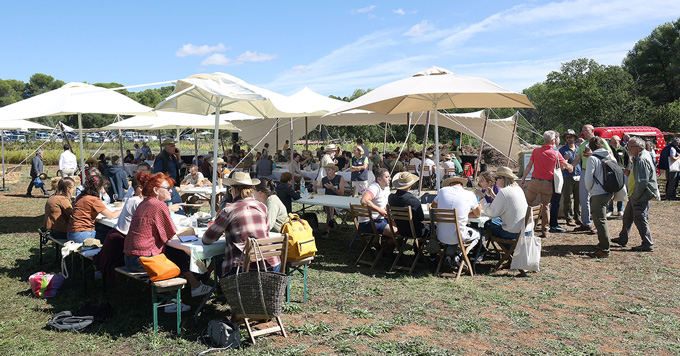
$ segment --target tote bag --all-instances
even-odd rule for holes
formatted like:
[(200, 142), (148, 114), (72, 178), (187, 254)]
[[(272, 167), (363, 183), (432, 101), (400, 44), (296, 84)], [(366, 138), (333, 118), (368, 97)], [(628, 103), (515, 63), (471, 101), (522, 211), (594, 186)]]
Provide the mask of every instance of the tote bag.
[[(559, 158), (560, 157), (556, 156), (556, 163), (554, 169), (553, 177), (554, 191), (557, 194), (561, 194), (562, 189), (564, 180), (561, 169), (560, 170), (559, 163)], [(556, 150), (556, 155), (560, 155), (559, 154)]]
[(534, 231), (534, 222), (531, 218), (529, 222), (524, 227), (520, 232), (517, 244), (514, 251), (511, 264), (511, 269), (515, 269), (527, 271), (534, 271), (538, 273), (541, 254), (541, 241), (539, 237), (535, 236)]

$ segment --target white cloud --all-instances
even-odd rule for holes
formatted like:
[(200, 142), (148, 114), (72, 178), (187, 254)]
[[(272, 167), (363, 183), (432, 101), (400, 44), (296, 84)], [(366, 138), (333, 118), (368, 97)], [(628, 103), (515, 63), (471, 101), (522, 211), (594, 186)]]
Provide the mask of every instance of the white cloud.
[(224, 52), (228, 49), (224, 44), (220, 43), (215, 46), (209, 46), (207, 45), (197, 46), (190, 43), (188, 44), (184, 44), (176, 53), (176, 57), (197, 56), (201, 56), (209, 54), (215, 52)]
[(403, 33), (404, 36), (411, 37), (421, 37), (428, 32), (432, 31), (436, 28), (426, 20), (424, 20), (419, 23), (411, 27), (407, 32)]
[(215, 65), (222, 66), (235, 66), (240, 65), (246, 62), (259, 62), (273, 60), (279, 57), (276, 55), (259, 53), (255, 52), (247, 51), (242, 54), (238, 56), (235, 60), (227, 57), (222, 54), (216, 53), (210, 56), (200, 63), (203, 66)]
[(374, 5), (370, 5), (370, 6), (362, 8), (356, 10), (356, 12), (361, 13), (366, 13), (371, 11), (377, 7)]
[(401, 8), (391, 11), (396, 14), (403, 15), (404, 15), (407, 13)]

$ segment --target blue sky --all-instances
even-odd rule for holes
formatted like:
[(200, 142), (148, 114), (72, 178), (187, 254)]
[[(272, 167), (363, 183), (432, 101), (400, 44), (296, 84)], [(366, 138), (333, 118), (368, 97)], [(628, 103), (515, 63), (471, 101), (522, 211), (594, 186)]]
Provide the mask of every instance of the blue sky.
[(305, 86), (325, 95), (348, 96), (357, 88), (374, 88), (433, 66), (443, 67), (457, 74), (484, 77), (514, 91), (520, 91), (544, 79), (550, 71), (559, 70), (561, 63), (584, 57), (591, 58), (602, 64), (618, 65), (632, 46), (659, 25), (680, 18), (680, 0), (618, 0), (528, 1), (494, 0), (472, 1), (192, 1), (121, 1), (114, 2), (36, 1), (15, 2), (5, 7), (1, 22), (0, 79), (28, 80), (33, 73), (46, 73), (64, 81), (111, 82), (133, 85), (178, 79), (198, 73), (226, 72), (249, 82), (289, 96)]

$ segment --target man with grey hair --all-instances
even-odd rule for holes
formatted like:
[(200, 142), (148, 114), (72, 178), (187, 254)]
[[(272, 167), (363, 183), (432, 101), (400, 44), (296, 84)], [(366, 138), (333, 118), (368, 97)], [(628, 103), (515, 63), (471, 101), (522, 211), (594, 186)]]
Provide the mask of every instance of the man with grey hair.
[[(44, 153), (42, 149), (38, 149), (34, 158), (32, 158), (30, 175), (31, 179), (28, 186), (26, 196), (31, 197), (35, 179), (41, 174), (42, 174), (44, 169), (43, 162), (42, 158)], [(42, 190), (44, 195), (47, 195), (47, 191), (45, 189), (44, 184), (40, 187)]]
[(554, 168), (559, 165), (560, 169), (566, 169), (571, 172), (573, 168), (555, 148), (555, 144), (557, 135), (555, 131), (550, 130), (543, 133), (544, 145), (535, 149), (532, 153), (530, 160), (524, 171), (520, 186), (525, 187), (525, 181), (528, 174), (533, 169), (531, 180), (529, 184), (526, 188), (526, 199), (528, 204), (532, 205), (538, 196), (541, 195), (542, 224), (541, 222), (542, 237), (549, 237), (550, 204), (553, 192), (553, 178)]
[[(572, 164), (574, 165), (581, 164), (581, 173), (580, 177), (579, 190), (581, 209), (581, 217), (582, 225), (574, 229), (574, 231), (584, 231), (595, 235), (597, 231), (593, 225), (591, 220), (590, 201), (590, 193), (585, 185), (586, 163), (593, 151), (589, 147), (589, 140), (596, 135), (594, 133), (594, 126), (587, 124), (582, 127), (582, 134), (585, 140), (580, 145), (577, 155)], [(611, 149), (606, 141), (604, 141), (604, 148), (611, 153)]]
[(628, 192), (629, 198), (624, 211), (622, 222), (622, 229), (618, 237), (610, 241), (624, 247), (627, 245), (633, 222), (635, 223), (641, 238), (642, 242), (640, 246), (633, 247), (631, 251), (642, 251), (649, 252), (654, 251), (654, 246), (648, 221), (649, 211), (649, 200), (660, 198), (656, 176), (656, 168), (651, 156), (645, 149), (645, 142), (637, 136), (632, 136), (627, 145), (629, 154), (633, 157), (631, 171), (624, 170), (624, 173), (628, 175)]

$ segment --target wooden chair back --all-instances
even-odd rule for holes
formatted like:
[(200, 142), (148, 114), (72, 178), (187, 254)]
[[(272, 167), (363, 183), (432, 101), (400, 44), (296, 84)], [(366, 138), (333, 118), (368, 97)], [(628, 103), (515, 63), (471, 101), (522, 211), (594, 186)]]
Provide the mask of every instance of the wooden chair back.
[[(413, 212), (411, 206), (405, 207), (397, 207), (387, 206), (387, 216), (389, 227), (392, 231), (394, 238), (397, 243), (398, 253), (389, 272), (392, 272), (396, 270), (408, 270), (410, 275), (413, 271), (419, 259), (423, 261), (426, 266), (427, 262), (423, 253), (423, 247), (425, 243), (425, 239), (421, 237), (418, 237), (413, 221)], [(409, 240), (412, 240), (416, 251), (416, 255), (411, 265), (399, 265), (399, 261), (403, 256)], [(393, 227), (397, 225), (397, 221), (408, 222), (410, 233), (408, 235), (402, 228), (395, 232)]]
[(456, 275), (445, 273), (439, 273), (445, 256), (446, 246), (440, 243), (441, 248), (439, 254), (440, 260), (436, 272), (436, 274), (446, 277), (455, 277), (456, 281), (460, 276), (464, 267), (468, 269), (470, 276), (474, 276), (473, 267), (468, 257), (468, 248), (472, 242), (466, 243), (463, 240), (460, 230), (457, 209), (439, 209), (435, 208), (430, 210), (430, 213), (434, 227), (434, 235), (430, 238), (437, 238), (437, 224), (446, 223), (454, 224), (455, 228), (454, 230), (458, 240), (458, 248), (461, 252), (462, 256), (458, 270)]
[(445, 167), (444, 172), (445, 177), (449, 177), (457, 175), (456, 174), (456, 169), (454, 168), (446, 168)]
[(251, 262), (257, 261), (261, 261), (258, 250), (256, 249), (252, 240), (256, 240), (260, 250), (262, 253), (262, 258), (276, 257), (277, 255), (281, 260), (281, 271), (285, 271), (285, 265), (287, 260), (288, 244), (288, 235), (284, 234), (270, 233), (270, 237), (259, 239), (248, 239), (245, 246), (244, 251), (243, 268), (245, 272), (249, 272)]
[[(370, 249), (374, 241), (380, 240), (381, 235), (377, 230), (375, 226), (375, 222), (372, 215), (372, 209), (367, 206), (356, 204), (350, 204), (350, 211), (356, 230), (356, 234), (365, 244), (363, 249), (356, 262), (356, 264), (364, 264), (369, 265), (374, 269), (382, 254), (382, 248), (376, 257), (374, 261), (364, 260), (363, 257)], [(363, 231), (360, 227), (359, 218), (368, 219), (369, 224), (372, 229), (372, 232)]]
[(416, 165), (406, 164), (406, 171), (416, 175), (420, 174), (419, 173), (417, 170), (417, 169)]

